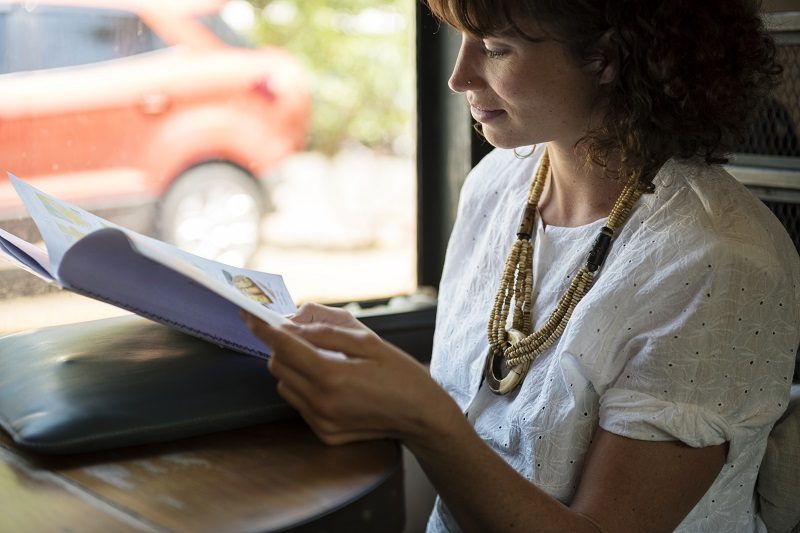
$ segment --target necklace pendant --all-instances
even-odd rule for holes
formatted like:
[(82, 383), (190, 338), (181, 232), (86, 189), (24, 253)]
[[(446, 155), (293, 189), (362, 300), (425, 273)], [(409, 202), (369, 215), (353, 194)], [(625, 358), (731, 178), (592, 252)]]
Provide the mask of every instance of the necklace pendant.
[[(490, 346), (486, 359), (484, 374), (485, 380), (490, 390), (497, 395), (505, 395), (517, 388), (527, 373), (530, 366), (530, 362), (523, 363), (510, 368), (505, 364), (505, 358), (497, 355)], [(514, 345), (526, 338), (520, 331), (513, 329), (508, 331), (509, 337), (509, 345)]]

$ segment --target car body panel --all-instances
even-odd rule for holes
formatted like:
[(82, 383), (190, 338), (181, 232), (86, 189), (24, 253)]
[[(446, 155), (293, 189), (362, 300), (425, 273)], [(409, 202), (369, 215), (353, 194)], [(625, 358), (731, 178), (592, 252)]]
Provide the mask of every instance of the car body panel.
[[(290, 54), (273, 46), (256, 49), (233, 47), (221, 41), (197, 17), (217, 14), (225, 2), (215, 0), (161, 1), (139, 0), (48, 0), (37, 3), (34, 11), (52, 9), (56, 14), (80, 7), (113, 10), (116, 14), (130, 9), (158, 39), (158, 48), (131, 56), (77, 66), (0, 74), (0, 160), (3, 168), (47, 191), (90, 209), (157, 201), (182, 172), (204, 161), (226, 161), (259, 178), (269, 175), (287, 156), (305, 145), (310, 114), (310, 98), (303, 69)], [(19, 217), (21, 207), (3, 172), (0, 176), (0, 218)], [(0, 10), (23, 9), (21, 2), (0, 1)]]

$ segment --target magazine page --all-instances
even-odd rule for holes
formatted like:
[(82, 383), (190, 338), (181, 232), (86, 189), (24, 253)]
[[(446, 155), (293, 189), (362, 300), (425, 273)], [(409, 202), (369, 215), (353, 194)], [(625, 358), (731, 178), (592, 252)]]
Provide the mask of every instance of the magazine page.
[(50, 272), (50, 264), (48, 254), (38, 247), (0, 228), (0, 255), (13, 264), (27, 271), (48, 282), (54, 282), (54, 277)]
[(296, 307), (283, 280), (282, 276), (235, 267), (194, 255), (157, 240), (132, 232), (127, 232), (133, 247), (143, 255), (184, 275), (272, 325), (276, 327), (287, 320), (283, 316), (297, 311)]
[(140, 252), (133, 244), (132, 234), (116, 227), (93, 232), (77, 242), (64, 255), (58, 274), (63, 286), (77, 293), (106, 302), (219, 345), (241, 352), (266, 358), (270, 351), (247, 327), (240, 317), (240, 308), (244, 308), (273, 323), (285, 321), (283, 316), (237, 290), (222, 295), (206, 286), (212, 284), (198, 273), (194, 274), (202, 283), (169, 266)]
[[(46, 194), (12, 175), (8, 175), (41, 233), (49, 252), (49, 270), (60, 285), (70, 290), (114, 305), (230, 348), (260, 356), (268, 355), (268, 350), (245, 326), (239, 315), (240, 308), (275, 326), (287, 322), (285, 315), (295, 312), (296, 308), (281, 276), (233, 267), (193, 255), (170, 245), (114, 224), (77, 207)], [(20, 247), (9, 240), (4, 248), (8, 256), (22, 262), (24, 254)]]
[(17, 193), (22, 200), (29, 214), (39, 230), (48, 252), (50, 264), (49, 270), (55, 277), (64, 254), (73, 244), (86, 235), (99, 229), (117, 226), (80, 208), (57, 199), (26, 183), (12, 174), (8, 173), (9, 178)]

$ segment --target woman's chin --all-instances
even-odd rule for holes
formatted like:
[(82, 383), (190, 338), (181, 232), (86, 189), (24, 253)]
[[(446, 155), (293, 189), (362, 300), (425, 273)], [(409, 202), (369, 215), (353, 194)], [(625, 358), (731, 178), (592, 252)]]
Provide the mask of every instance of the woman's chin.
[(495, 127), (491, 124), (482, 124), (478, 129), (486, 140), (494, 147), (504, 149), (511, 149), (524, 147), (532, 145), (539, 141), (531, 140), (530, 136), (520, 135), (514, 132), (511, 132), (506, 129)]
[(502, 149), (514, 149), (532, 145), (534, 142), (527, 142), (523, 140), (510, 138), (511, 137), (495, 134), (484, 128), (481, 135), (494, 147)]

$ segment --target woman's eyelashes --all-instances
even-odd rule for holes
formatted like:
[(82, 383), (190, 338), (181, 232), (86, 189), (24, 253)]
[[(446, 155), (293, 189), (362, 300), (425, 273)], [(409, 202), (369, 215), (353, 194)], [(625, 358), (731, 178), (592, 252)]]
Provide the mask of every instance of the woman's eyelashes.
[(485, 42), (481, 44), (486, 56), (492, 59), (498, 58), (504, 56), (506, 53), (506, 51), (501, 49), (489, 47)]

